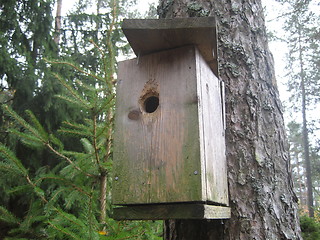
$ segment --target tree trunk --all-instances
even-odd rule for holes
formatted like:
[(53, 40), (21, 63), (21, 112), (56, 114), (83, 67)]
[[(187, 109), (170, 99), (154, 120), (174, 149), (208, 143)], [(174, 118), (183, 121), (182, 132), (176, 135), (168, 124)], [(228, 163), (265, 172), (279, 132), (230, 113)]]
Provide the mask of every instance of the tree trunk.
[(307, 106), (306, 99), (305, 78), (305, 74), (303, 66), (303, 52), (301, 40), (301, 32), (299, 28), (299, 54), (300, 74), (301, 84), (302, 116), (303, 124), (302, 122), (303, 141), (303, 145), (306, 174), (307, 184), (307, 197), (308, 195), (307, 201), (309, 216), (310, 217), (314, 217), (313, 193), (313, 187), (311, 175), (311, 169), (310, 156), (309, 149), (308, 130), (307, 126), (306, 109), (306, 104)]
[(242, 0), (224, 1), (202, 0), (198, 1), (184, 0), (161, 0), (158, 12), (161, 18), (188, 17), (215, 16), (218, 24), (218, 50), (220, 77), (225, 83), (226, 89), (226, 118), (227, 122), (226, 139), (226, 152), (228, 167), (228, 173), (229, 193), (232, 216), (230, 220), (223, 221), (217, 220), (170, 220), (165, 222), (165, 240), (225, 239), (245, 240), (250, 239), (301, 239), (296, 197), (294, 193), (290, 169), (289, 157), (281, 105), (275, 79), (273, 58), (268, 48), (262, 5), (260, 0)]
[(304, 205), (303, 194), (303, 189), (302, 185), (303, 179), (303, 175), (302, 177), (303, 171), (301, 174), (300, 171), (300, 165), (298, 153), (295, 153), (295, 159), (297, 162), (297, 167), (296, 165), (297, 173), (297, 179), (299, 191), (298, 198), (300, 202), (300, 205)]
[(55, 27), (54, 42), (58, 45), (60, 41), (61, 24), (61, 16), (62, 4), (62, 0), (57, 0), (57, 8), (55, 20)]

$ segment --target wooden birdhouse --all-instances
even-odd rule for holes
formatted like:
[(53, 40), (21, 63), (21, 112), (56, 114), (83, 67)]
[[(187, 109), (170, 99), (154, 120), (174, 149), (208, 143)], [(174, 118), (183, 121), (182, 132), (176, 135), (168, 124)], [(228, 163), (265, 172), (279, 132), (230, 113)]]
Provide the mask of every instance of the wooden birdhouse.
[(228, 205), (228, 193), (225, 148), (224, 90), (222, 81), (218, 79), (216, 30), (214, 18), (182, 18), (178, 19), (144, 20), (124, 20), (123, 31), (138, 58), (119, 62), (118, 74), (114, 143), (113, 204), (122, 207), (114, 208), (114, 218), (119, 219), (221, 219), (230, 217), (230, 209)]

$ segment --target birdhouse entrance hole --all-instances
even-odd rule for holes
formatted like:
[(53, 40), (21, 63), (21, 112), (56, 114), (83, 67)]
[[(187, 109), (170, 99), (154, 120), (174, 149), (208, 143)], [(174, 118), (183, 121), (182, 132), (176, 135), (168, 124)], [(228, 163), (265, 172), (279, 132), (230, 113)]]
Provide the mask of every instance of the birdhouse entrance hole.
[(146, 113), (152, 113), (156, 111), (159, 105), (159, 97), (157, 96), (151, 96), (147, 98), (146, 98), (144, 102), (144, 109)]
[(160, 104), (159, 99), (159, 94), (158, 83), (157, 83), (154, 81), (148, 81), (145, 85), (143, 90), (139, 99), (139, 103), (141, 111), (148, 114), (153, 113), (157, 110)]

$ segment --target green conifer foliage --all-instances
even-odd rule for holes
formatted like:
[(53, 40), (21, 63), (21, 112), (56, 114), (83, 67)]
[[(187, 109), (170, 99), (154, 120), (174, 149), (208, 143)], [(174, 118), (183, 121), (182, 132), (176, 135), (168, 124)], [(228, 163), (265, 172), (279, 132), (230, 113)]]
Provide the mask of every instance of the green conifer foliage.
[[(101, 210), (111, 213), (108, 189), (100, 189), (104, 176), (110, 187), (110, 173), (112, 169), (112, 161), (111, 157), (112, 149), (111, 140), (114, 103), (113, 77), (105, 78), (82, 69), (71, 63), (58, 63), (65, 64), (87, 76), (95, 84), (88, 84), (82, 81), (69, 82), (57, 74), (56, 77), (62, 86), (67, 89), (67, 94), (57, 96), (80, 108), (87, 116), (81, 123), (65, 121), (59, 131), (62, 134), (70, 135), (80, 141), (82, 145), (82, 151), (74, 151), (66, 149), (58, 137), (46, 131), (31, 111), (26, 111), (27, 119), (21, 117), (6, 104), (3, 108), (6, 114), (19, 129), (13, 128), (8, 131), (14, 134), (30, 149), (46, 148), (51, 154), (60, 159), (60, 163), (53, 169), (46, 167), (39, 168), (35, 173), (30, 172), (9, 148), (1, 144), (0, 149), (1, 160), (0, 171), (11, 179), (8, 190), (10, 195), (22, 196), (27, 203), (28, 207), (27, 215), (19, 218), (5, 208), (0, 207), (2, 214), (0, 221), (5, 222), (10, 229), (8, 235), (14, 237), (29, 238), (72, 239), (104, 239), (104, 235), (108, 235), (108, 239), (116, 239), (135, 236), (142, 239), (160, 239), (153, 233), (155, 226), (142, 222), (127, 224), (117, 223), (106, 216)], [(101, 203), (105, 198), (107, 209), (102, 208)]]
[[(43, 55), (37, 60), (42, 68), (29, 70), (34, 74), (32, 85), (33, 90), (29, 100), (25, 99), (24, 107), (18, 108), (13, 98), (13, 104), (2, 101), (3, 120), (6, 125), (5, 131), (11, 139), (17, 141), (16, 148), (7, 141), (0, 144), (0, 183), (1, 189), (0, 214), (0, 239), (7, 239), (160, 239), (161, 223), (137, 222), (116, 222), (109, 217), (112, 211), (110, 204), (110, 188), (111, 184), (113, 116), (115, 96), (115, 73), (116, 63), (115, 59), (118, 49), (115, 44), (121, 44), (118, 15), (120, 8), (117, 0), (103, 1), (108, 12), (97, 17), (87, 16), (70, 29), (61, 30), (66, 34), (82, 33), (76, 38), (67, 38), (54, 50), (56, 54)], [(96, 19), (100, 29), (93, 31), (76, 28), (89, 22)], [(12, 8), (23, 6), (25, 2), (11, 0)], [(18, 70), (23, 69), (16, 61), (27, 62), (12, 57), (11, 59)], [(9, 89), (16, 89), (14, 85), (3, 75)], [(35, 1), (37, 5), (47, 1)], [(76, 41), (73, 46), (69, 40)], [(17, 90), (16, 94), (22, 96)]]
[(44, 0), (34, 1), (12, 0), (2, 0), (0, 3), (1, 8), (0, 33), (1, 51), (0, 66), (0, 74), (2, 91), (5, 86), (15, 92), (13, 107), (19, 111), (24, 110), (31, 106), (31, 100), (37, 90), (37, 79), (41, 79), (40, 75), (40, 60), (43, 55), (53, 51), (55, 47), (51, 39), (50, 35), (52, 18), (51, 13), (51, 7), (52, 1)]

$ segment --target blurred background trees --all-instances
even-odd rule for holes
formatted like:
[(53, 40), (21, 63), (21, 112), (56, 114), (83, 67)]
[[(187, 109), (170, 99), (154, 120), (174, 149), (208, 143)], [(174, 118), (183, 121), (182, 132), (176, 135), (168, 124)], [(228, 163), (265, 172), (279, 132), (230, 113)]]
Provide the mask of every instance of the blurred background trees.
[[(285, 106), (285, 120), (287, 124), (287, 133), (290, 146), (290, 153), (292, 170), (296, 194), (299, 199), (299, 203), (301, 219), (301, 226), (304, 239), (319, 239), (319, 233), (318, 228), (320, 220), (320, 161), (320, 102), (319, 104), (320, 96), (320, 77), (319, 73), (320, 69), (320, 34), (319, 25), (320, 17), (319, 13), (320, 5), (318, 1), (312, 0), (277, 0), (273, 1), (275, 5), (267, 11), (268, 26), (270, 31), (273, 31), (270, 39), (275, 45), (281, 44), (282, 48), (277, 49), (286, 52), (286, 56), (281, 59), (277, 58), (279, 75), (276, 77), (284, 83), (282, 87), (283, 91), (282, 99)], [(283, 71), (280, 65), (283, 61)], [(273, 54), (278, 55), (277, 50)], [(266, 2), (267, 10), (269, 4)]]
[(275, 29), (275, 22), (282, 23), (281, 29), (275, 32), (272, 39), (273, 41), (285, 43), (286, 49), (285, 65), (284, 74), (278, 77), (284, 82), (287, 93), (283, 100), (286, 112), (285, 114), (290, 145), (290, 153), (295, 186), (296, 191), (302, 212), (306, 213), (313, 218), (315, 214), (315, 210), (319, 210), (320, 197), (319, 192), (319, 167), (320, 161), (319, 154), (320, 130), (319, 132), (320, 122), (320, 60), (320, 32), (319, 28), (320, 18), (319, 12), (320, 6), (318, 1), (310, 0), (275, 0), (281, 3), (281, 12), (271, 21), (269, 27)]

